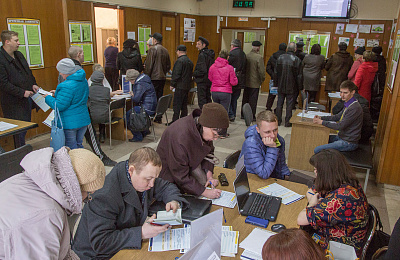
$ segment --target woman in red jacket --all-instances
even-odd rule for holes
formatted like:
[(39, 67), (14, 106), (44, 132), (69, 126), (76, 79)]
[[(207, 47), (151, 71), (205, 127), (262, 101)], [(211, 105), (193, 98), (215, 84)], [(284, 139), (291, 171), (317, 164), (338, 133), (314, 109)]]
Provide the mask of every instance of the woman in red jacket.
[(371, 87), (375, 77), (375, 75), (378, 70), (378, 65), (377, 63), (373, 61), (374, 57), (374, 54), (370, 51), (365, 51), (363, 54), (363, 61), (364, 61), (360, 66), (357, 71), (354, 83), (357, 85), (358, 89), (358, 93), (369, 101), (370, 103), (371, 99)]

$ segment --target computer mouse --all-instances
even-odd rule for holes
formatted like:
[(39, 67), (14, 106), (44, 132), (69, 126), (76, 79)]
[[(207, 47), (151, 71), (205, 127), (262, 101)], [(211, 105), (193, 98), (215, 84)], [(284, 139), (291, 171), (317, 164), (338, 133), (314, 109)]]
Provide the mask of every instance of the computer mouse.
[(281, 224), (275, 224), (271, 226), (271, 231), (279, 233), (284, 230), (286, 229), (285, 225)]

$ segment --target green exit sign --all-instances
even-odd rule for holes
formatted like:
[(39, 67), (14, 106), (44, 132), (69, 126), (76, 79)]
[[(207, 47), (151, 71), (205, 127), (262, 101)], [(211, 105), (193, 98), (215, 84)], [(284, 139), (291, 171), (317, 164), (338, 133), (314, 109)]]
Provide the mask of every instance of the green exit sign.
[(234, 0), (233, 3), (233, 8), (254, 8), (254, 2), (256, 1), (238, 1)]

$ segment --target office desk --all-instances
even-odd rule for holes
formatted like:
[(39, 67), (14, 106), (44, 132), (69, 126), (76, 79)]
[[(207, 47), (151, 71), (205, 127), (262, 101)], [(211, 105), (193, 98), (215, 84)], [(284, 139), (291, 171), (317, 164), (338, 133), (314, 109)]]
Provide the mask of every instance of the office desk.
[(341, 98), (333, 97), (327, 97), (329, 98), (330, 108), (329, 112), (332, 113), (332, 110), (335, 105), (341, 100)]
[[(15, 136), (15, 135), (33, 128), (39, 127), (37, 123), (23, 121), (5, 118), (0, 118), (0, 121), (17, 125), (19, 126), (5, 131), (0, 131), (0, 138), (3, 138), (9, 136)], [(18, 147), (15, 147), (15, 144), (12, 144), (13, 140), (9, 139), (5, 140), (3, 140), (0, 143), (3, 147), (7, 151)]]
[[(178, 250), (161, 252), (148, 252), (148, 240), (142, 242), (142, 250), (122, 250), (115, 255), (112, 259), (114, 260), (143, 259), (155, 259), (172, 260), (176, 257), (180, 257), (181, 255)], [(305, 208), (307, 203), (306, 198), (289, 205), (282, 204), (278, 213), (276, 222), (271, 222), (267, 228), (267, 230), (271, 230), (271, 226), (276, 223), (284, 224), (288, 228), (298, 228), (297, 221), (297, 217), (301, 210)], [(223, 208), (226, 221), (223, 225), (232, 226), (234, 231), (239, 231), (239, 243), (245, 239), (256, 226), (245, 223), (245, 216), (239, 215), (237, 205), (233, 209), (227, 208)], [(270, 179), (264, 180), (253, 174), (248, 174), (248, 177), (251, 191), (257, 191), (257, 189), (276, 182), (300, 194), (306, 194), (308, 187), (302, 184), (294, 183), (282, 180)], [(220, 189), (232, 192), (234, 192), (233, 183), (236, 176), (235, 171), (219, 167), (215, 167), (214, 172), (214, 177), (217, 177), (221, 172), (225, 173), (229, 182), (229, 186), (218, 186)], [(243, 253), (243, 249), (239, 248), (238, 253), (234, 259), (240, 259), (240, 255)], [(213, 205), (212, 205), (211, 212), (222, 207)], [(224, 259), (233, 259), (228, 257), (221, 257)]]
[(290, 146), (288, 160), (288, 167), (296, 169), (309, 171), (313, 171), (313, 167), (309, 163), (309, 159), (314, 153), (314, 148), (320, 145), (327, 144), (329, 140), (330, 129), (322, 125), (316, 124), (313, 123), (312, 119), (304, 118), (297, 116), (302, 110), (296, 110), (291, 119), (292, 126), (290, 142)]

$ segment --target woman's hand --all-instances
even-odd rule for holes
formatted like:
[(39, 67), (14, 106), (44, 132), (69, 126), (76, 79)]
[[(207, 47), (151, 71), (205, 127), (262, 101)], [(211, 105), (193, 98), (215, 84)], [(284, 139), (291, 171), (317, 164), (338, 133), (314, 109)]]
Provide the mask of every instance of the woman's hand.
[(320, 201), (321, 200), (320, 195), (319, 193), (315, 193), (314, 195), (310, 195), (309, 203), (308, 207), (312, 207), (318, 204)]

